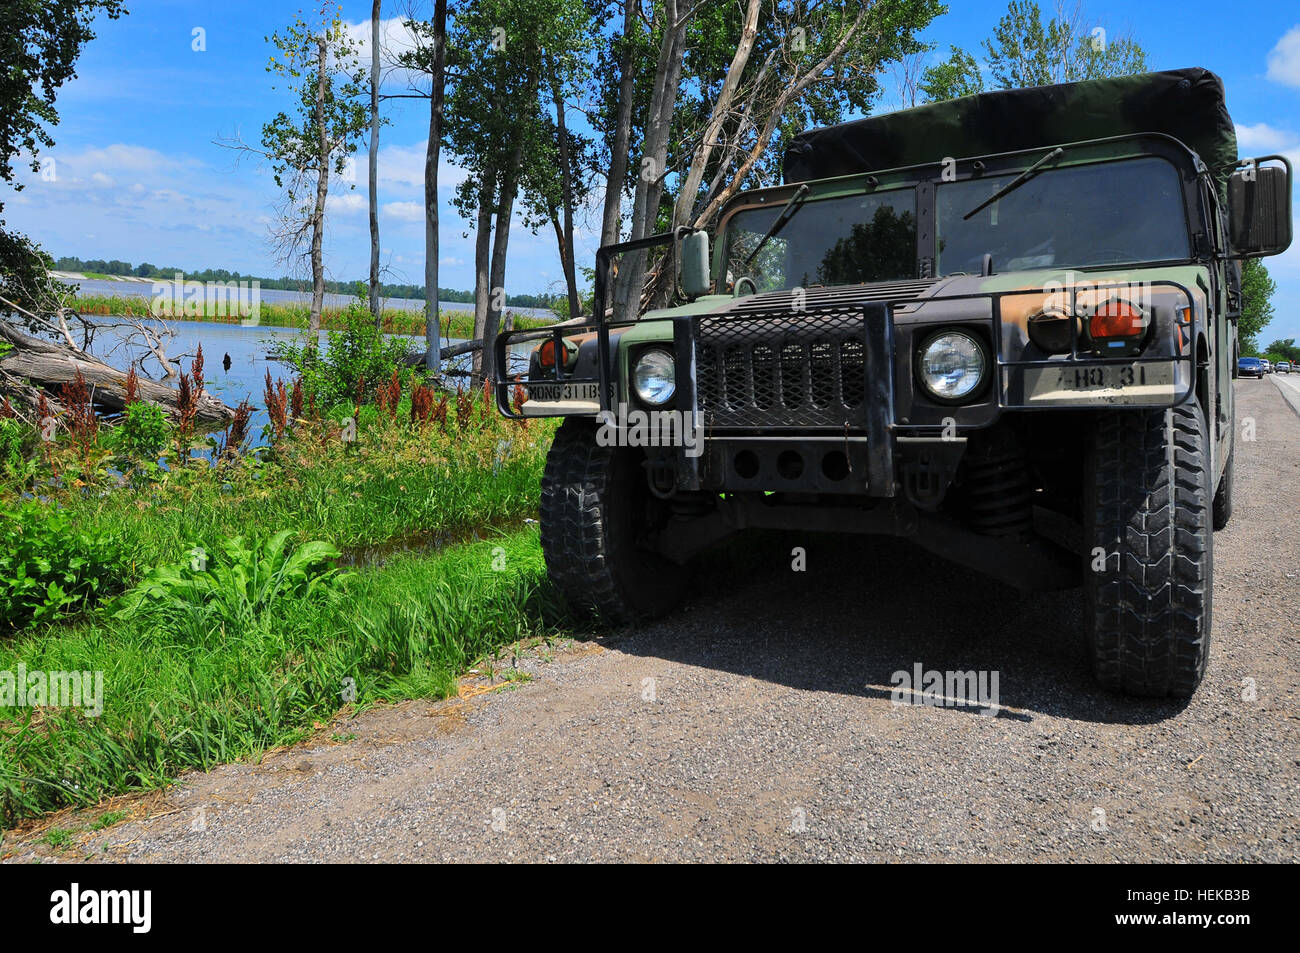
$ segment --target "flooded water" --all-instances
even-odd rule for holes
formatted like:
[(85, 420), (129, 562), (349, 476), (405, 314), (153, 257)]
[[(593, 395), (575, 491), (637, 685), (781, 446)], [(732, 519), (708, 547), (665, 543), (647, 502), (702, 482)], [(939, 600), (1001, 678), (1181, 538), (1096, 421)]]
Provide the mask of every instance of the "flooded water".
[[(265, 374), (269, 371), (273, 380), (283, 378), (287, 384), (296, 373), (291, 366), (270, 357), (282, 343), (302, 344), (309, 333), (291, 328), (261, 325), (253, 327), (211, 322), (173, 322), (168, 325), (176, 334), (167, 345), (167, 354), (188, 374), (192, 357), (202, 344), (204, 360), (205, 391), (232, 407), (246, 399), (254, 409), (250, 430), (250, 446), (265, 445), (261, 430), (270, 422), (264, 407)], [(143, 353), (143, 347), (122, 348), (111, 338), (101, 334), (90, 350), (111, 365), (124, 368)], [(411, 341), (412, 352), (423, 353), (423, 337), (387, 336)], [(446, 362), (449, 366), (467, 368), (471, 358), (465, 356)], [(512, 356), (512, 361), (526, 362), (527, 344)], [(328, 349), (327, 332), (321, 331), (318, 338), (322, 352)], [(152, 375), (157, 373), (157, 361), (147, 360), (145, 365)], [(230, 358), (229, 371), (222, 367), (226, 356)], [(461, 343), (460, 339), (450, 339), (452, 344)]]

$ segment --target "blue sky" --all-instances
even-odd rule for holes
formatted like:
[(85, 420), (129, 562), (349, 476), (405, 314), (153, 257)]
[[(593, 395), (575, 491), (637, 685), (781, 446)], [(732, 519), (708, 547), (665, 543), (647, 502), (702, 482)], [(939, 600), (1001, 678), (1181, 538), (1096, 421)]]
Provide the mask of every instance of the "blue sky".
[[(83, 53), (76, 78), (59, 93), (53, 182), (23, 170), (27, 188), (17, 194), (1, 186), (7, 226), (28, 233), (53, 254), (281, 275), (267, 238), (277, 191), (266, 169), (214, 144), (213, 140), (236, 135), (255, 143), (266, 120), (286, 105), (265, 70), (270, 48), (263, 38), (287, 24), (303, 4), (295, 2), (128, 0), (129, 16), (100, 23), (99, 36)], [(1111, 0), (1088, 0), (1087, 18), (1113, 36), (1129, 32), (1148, 50), (1151, 69), (1204, 66), (1224, 77), (1242, 157), (1281, 151), (1300, 161), (1300, 8), (1279, 3), (1252, 4), (1239, 15), (1227, 13), (1221, 2), (1159, 0), (1139, 5)], [(386, 105), (391, 124), (381, 132), (380, 201), (383, 256), (395, 282), (420, 282), (423, 261), (422, 182), (427, 106), (420, 100), (395, 100)], [(326, 260), (332, 279), (359, 278), (369, 268), (364, 156), (356, 190), (331, 195)], [(534, 235), (515, 223), (506, 282), (513, 293), (561, 289), (561, 269), (550, 229)], [(936, 60), (952, 43), (975, 50), (1005, 9), (1005, 1), (954, 0), (923, 36), (936, 44)], [(443, 213), (441, 283), (444, 287), (472, 287), (472, 240), (447, 201), (461, 175), (451, 162), (442, 169)], [(1290, 252), (1266, 261), (1278, 284), (1277, 315), (1262, 338), (1300, 337), (1300, 241)], [(578, 260), (591, 262), (599, 223), (595, 215), (580, 223)], [(343, 15), (368, 37), (369, 2), (344, 1)], [(202, 29), (206, 50), (193, 51), (195, 28)], [(385, 3), (384, 16), (396, 16), (400, 4)], [(405, 83), (393, 76), (389, 88), (400, 92)]]

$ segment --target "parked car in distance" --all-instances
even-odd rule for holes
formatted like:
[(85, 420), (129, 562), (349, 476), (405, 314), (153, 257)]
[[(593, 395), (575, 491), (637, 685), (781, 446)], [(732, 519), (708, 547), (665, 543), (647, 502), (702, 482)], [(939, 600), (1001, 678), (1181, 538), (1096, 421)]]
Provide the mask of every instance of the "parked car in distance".
[(1263, 365), (1264, 371), (1266, 374), (1275, 372), (1271, 361), (1265, 358), (1261, 359)]
[(1238, 361), (1238, 377), (1249, 377), (1262, 378), (1264, 375), (1264, 363), (1261, 358), (1253, 357), (1241, 357)]
[(1287, 361), (1280, 361), (1276, 364), (1275, 371), (1278, 373), (1283, 373), (1290, 374), (1293, 369), (1293, 365)]

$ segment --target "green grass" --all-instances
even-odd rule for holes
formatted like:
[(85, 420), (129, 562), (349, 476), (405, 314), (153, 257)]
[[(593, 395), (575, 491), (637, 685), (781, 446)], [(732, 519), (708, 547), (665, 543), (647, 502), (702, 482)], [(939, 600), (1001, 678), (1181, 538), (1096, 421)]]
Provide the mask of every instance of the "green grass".
[(76, 709), (0, 708), (0, 800), (5, 824), (68, 805), (90, 805), (115, 794), (163, 785), (181, 771), (210, 767), (301, 740), (338, 711), (351, 687), (359, 704), (414, 697), (443, 698), (455, 692), (458, 674), (514, 641), (557, 634), (564, 619), (548, 583), (535, 529), (525, 529), (481, 543), (461, 546), (431, 555), (399, 554), (384, 565), (339, 581), (333, 600), (289, 600), (244, 629), (227, 629), (217, 617), (199, 614), (180, 620), (143, 612), (120, 619), (104, 614), (76, 624), (26, 631), (0, 644), (0, 670), (13, 670), (21, 660), (29, 671), (103, 671), (103, 713), (94, 719)]
[[(150, 317), (150, 299), (88, 294), (77, 296), (73, 306), (82, 314)], [(259, 309), (259, 325), (307, 329), (311, 309), (307, 304), (262, 302)], [(423, 311), (388, 308), (383, 311), (383, 331), (396, 334), (423, 335), (425, 328), (425, 317)], [(237, 324), (242, 320), (232, 301), (230, 308), (218, 307), (216, 302), (204, 303), (201, 313), (187, 314), (182, 311), (166, 315), (165, 320), (174, 322), (203, 321)], [(473, 338), (473, 310), (443, 309), (440, 318), (443, 337)], [(322, 327), (327, 330), (343, 330), (345, 323), (345, 307), (327, 307), (322, 310)], [(544, 327), (557, 321), (555, 317), (537, 318), (529, 317), (507, 308), (506, 312), (513, 315), (514, 328)]]
[(121, 810), (107, 811), (94, 820), (90, 826), (90, 830), (96, 831), (105, 829), (115, 825), (129, 816), (129, 811)]
[[(301, 421), (270, 449), (213, 467), (199, 460), (127, 482), (104, 469), (79, 469), (77, 448), (62, 440), (38, 459), (42, 477), (0, 480), (0, 499), (12, 502), (29, 490), (42, 498), (28, 507), (58, 507), (67, 525), (112, 540), (123, 560), (117, 574), (122, 585), (137, 584), (151, 567), (187, 561), (197, 545), (213, 556), (230, 551), (219, 543), (240, 535), (251, 541), (287, 530), (293, 544), (323, 539), (358, 556), (355, 574), (324, 580), (313, 596), (299, 587), (255, 604), (214, 597), (204, 589), (188, 604), (144, 605), (128, 599), (51, 623), (35, 620), (0, 642), (0, 672), (103, 672), (103, 712), (96, 718), (79, 709), (0, 707), (0, 826), (70, 804), (89, 805), (115, 794), (160, 785), (186, 769), (203, 769), (303, 739), (339, 710), (351, 678), (357, 703), (454, 693), (458, 674), (507, 643), (556, 631), (561, 618), (545, 575), (535, 530), (502, 531), (536, 512), (540, 476), (554, 424), (538, 422), (520, 426), (453, 394), (445, 424), (414, 428), (405, 409), (391, 419), (374, 404), (362, 407), (354, 443), (341, 443), (337, 420)], [(490, 541), (452, 545), (453, 541), (486, 534)]]
[(411, 433), (402, 421), (386, 423), (367, 406), (363, 412), (355, 444), (342, 444), (336, 437), (323, 444), (315, 432), (279, 444), (271, 463), (210, 469), (196, 463), (141, 487), (71, 488), (51, 494), (74, 525), (114, 537), (135, 568), (181, 558), (199, 538), (210, 540), (261, 531), (293, 530), (295, 541), (326, 538), (342, 549), (376, 546), (410, 537), (456, 537), (476, 528), (518, 522), (536, 512), (541, 471), (553, 426), (534, 422), (525, 430), (492, 414), (484, 423), (476, 406), (470, 429), (443, 434), (433, 425), (423, 433)]
[(66, 829), (54, 827), (47, 830), (42, 839), (50, 846), (56, 848), (62, 848), (68, 845), (74, 833), (73, 831)]

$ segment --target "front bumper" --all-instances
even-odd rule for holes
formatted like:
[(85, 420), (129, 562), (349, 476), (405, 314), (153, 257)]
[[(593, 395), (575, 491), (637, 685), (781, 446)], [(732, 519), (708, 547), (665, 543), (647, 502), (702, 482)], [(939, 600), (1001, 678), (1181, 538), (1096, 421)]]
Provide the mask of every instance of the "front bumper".
[[(1174, 406), (1195, 393), (1194, 345), (1203, 316), (1203, 302), (1174, 279), (1147, 282), (1156, 297), (1164, 296), (1156, 340), (1138, 355), (1114, 356), (1089, 350), (1074, 336), (1068, 353), (1052, 356), (1034, 352), (1025, 333), (1026, 309), (1050, 290), (1039, 286), (989, 290), (943, 278), (913, 292), (908, 300), (862, 300), (837, 289), (809, 293), (808, 306), (778, 305), (772, 294), (729, 300), (704, 313), (682, 313), (502, 335), (498, 342), (497, 406), (506, 417), (590, 416), (615, 432), (605, 435), (615, 443), (645, 447), (656, 485), (666, 490), (796, 492), (897, 497), (923, 503), (941, 497), (959, 464), (969, 435), (995, 425), (1002, 413)], [(928, 398), (916, 385), (914, 359), (919, 341), (939, 326), (973, 331), (986, 341), (992, 366), (985, 390), (961, 405), (945, 405)], [(616, 425), (637, 411), (650, 414), (626, 388), (630, 366), (639, 347), (671, 348), (679, 374), (673, 405), (658, 412), (678, 415), (677, 431), (699, 434), (690, 448), (640, 439)], [(562, 337), (588, 333), (571, 367), (537, 368), (520, 380), (505, 379), (506, 349), (516, 340), (554, 337), (556, 353), (563, 353)], [(519, 385), (558, 399), (528, 400), (516, 409), (509, 401)], [(1077, 311), (1076, 290), (1067, 287), (1070, 311)], [(1111, 285), (1091, 285), (1093, 296), (1106, 295)]]

